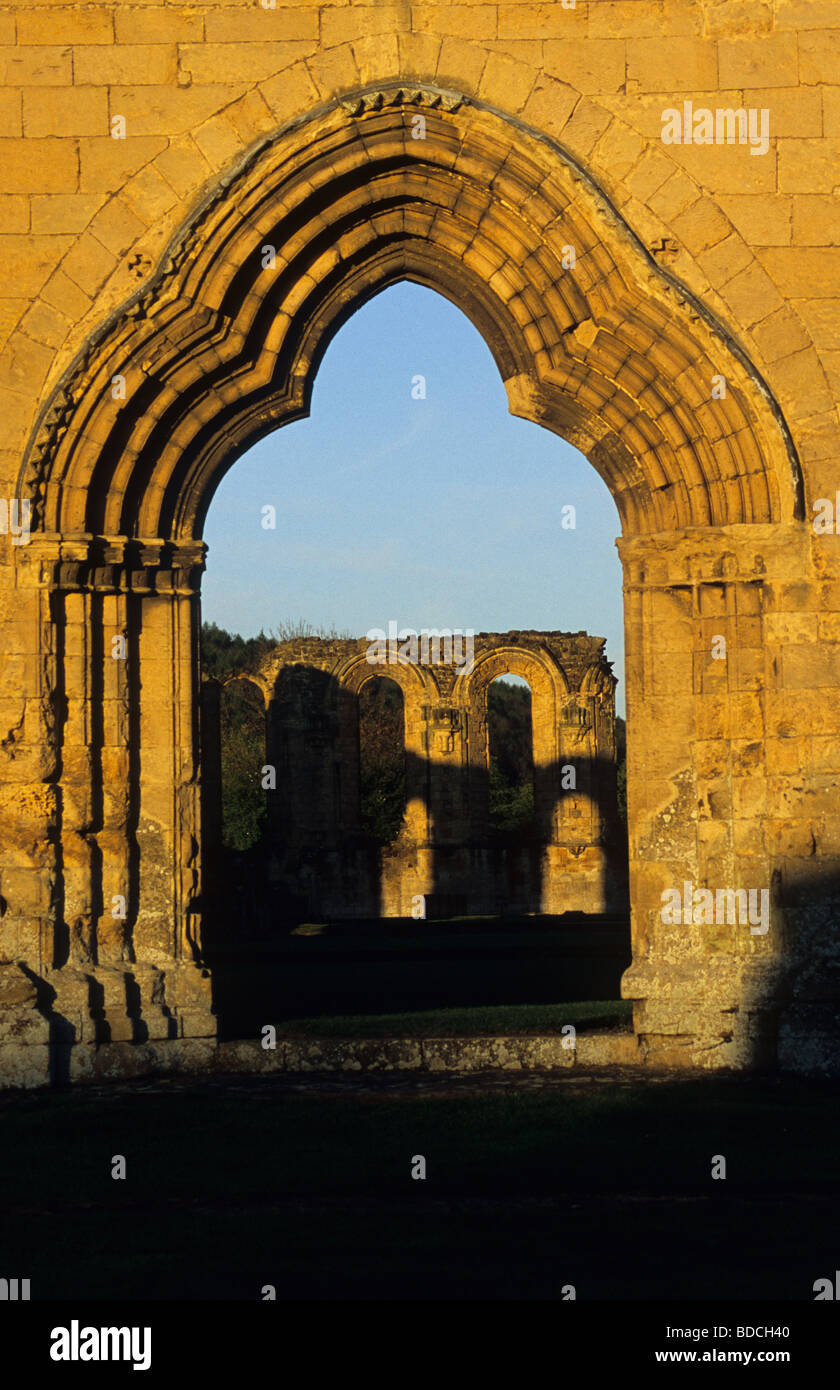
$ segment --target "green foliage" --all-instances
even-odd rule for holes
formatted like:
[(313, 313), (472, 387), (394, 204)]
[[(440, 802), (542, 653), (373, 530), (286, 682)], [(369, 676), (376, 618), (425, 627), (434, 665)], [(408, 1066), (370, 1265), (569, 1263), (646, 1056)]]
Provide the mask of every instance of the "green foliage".
[(490, 747), (489, 780), (489, 799), (491, 824), (501, 835), (508, 836), (526, 832), (533, 825), (534, 809), (530, 689), (497, 679), (488, 689), (488, 731)]
[(361, 773), (361, 827), (382, 845), (392, 843), (397, 837), (402, 826), (405, 804), (405, 768), (367, 766)]
[[(261, 785), (261, 769), (265, 761), (265, 714), (260, 691), (243, 679), (224, 685), (220, 702), (223, 844), (229, 849), (244, 851), (259, 843), (266, 817), (265, 793)], [(254, 671), (259, 662), (277, 642), (297, 637), (337, 637), (335, 629), (321, 630), (302, 620), (285, 620), (268, 636), (262, 631), (255, 637), (247, 639), (218, 627), (215, 623), (203, 623), (200, 636), (201, 667), (204, 675), (223, 681)]]
[(226, 847), (239, 851), (247, 850), (259, 841), (266, 815), (265, 796), (260, 784), (260, 771), (263, 761), (262, 749), (257, 747), (250, 730), (236, 730), (222, 739), (222, 790), (223, 843)]
[(272, 640), (261, 631), (257, 637), (246, 639), (237, 634), (232, 634), (212, 623), (203, 623), (200, 635), (200, 651), (202, 671), (204, 675), (221, 680), (229, 676), (254, 670), (258, 662), (274, 645)]
[(367, 682), (362, 688), (359, 699), (361, 824), (363, 829), (382, 845), (391, 843), (397, 838), (403, 822), (406, 800), (406, 787), (403, 702), (400, 688), (388, 678), (377, 678)]
[(530, 779), (517, 785), (509, 782), (503, 772), (497, 759), (491, 756), (489, 778), (490, 812), (492, 825), (501, 833), (507, 835), (523, 831), (532, 824), (534, 815), (533, 781)]
[(520, 784), (532, 776), (531, 696), (529, 688), (500, 679), (493, 682), (488, 689), (488, 728), (491, 748), (498, 761), (503, 776), (511, 786)]
[(226, 847), (239, 851), (247, 850), (259, 841), (266, 816), (265, 793), (261, 786), (261, 770), (265, 760), (265, 717), (261, 693), (246, 680), (237, 680), (223, 688), (220, 704), (223, 842)]
[[(266, 815), (265, 794), (262, 790), (260, 772), (265, 760), (265, 722), (260, 692), (246, 681), (236, 681), (223, 687), (220, 701), (221, 764), (223, 843), (227, 849), (244, 851), (258, 842)], [(200, 636), (200, 654), (202, 673), (222, 682), (234, 675), (251, 671), (272, 646), (272, 641), (262, 631), (257, 637), (248, 639), (220, 628), (214, 623), (203, 623)]]

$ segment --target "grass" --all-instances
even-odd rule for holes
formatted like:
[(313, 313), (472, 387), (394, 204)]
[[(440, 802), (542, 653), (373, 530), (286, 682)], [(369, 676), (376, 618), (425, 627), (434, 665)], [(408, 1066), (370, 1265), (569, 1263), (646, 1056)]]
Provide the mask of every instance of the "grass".
[(410, 1012), (351, 1015), (319, 1015), (281, 1020), (277, 1026), (278, 1034), (366, 1038), (397, 1036), (420, 1036), (535, 1035), (558, 1034), (565, 1024), (572, 1023), (578, 1032), (606, 1029), (626, 1031), (632, 1024), (632, 1002), (623, 1000), (606, 1000), (556, 1004), (528, 1004), (435, 1009)]
[[(257, 1299), (264, 1282), (276, 1284), (278, 1299), (556, 1299), (567, 1281), (586, 1299), (812, 1299), (813, 1282), (836, 1268), (836, 1196), (840, 1175), (840, 1115), (834, 1086), (799, 1079), (702, 1077), (688, 1081), (443, 1096), (380, 1092), (300, 1094), (276, 1077), (240, 1084), (138, 1085), (0, 1097), (3, 1267), (33, 1280), (33, 1298)], [(127, 1180), (111, 1180), (111, 1159), (116, 1152), (127, 1156)], [(711, 1180), (711, 1157), (726, 1155), (727, 1181)], [(427, 1157), (427, 1181), (410, 1180), (414, 1154)]]
[[(222, 1039), (257, 1036), (262, 1025), (279, 1020), (301, 1032), (315, 1031), (311, 1020), (329, 1017), (353, 1021), (340, 1024), (348, 1035), (380, 1035), (395, 1027), (412, 1035), (444, 1024), (432, 1015), (446, 1011), (446, 1025), (458, 1032), (493, 1031), (554, 1031), (558, 1025), (558, 1007), (580, 1009), (579, 1000), (619, 1000), (621, 974), (630, 961), (628, 925), (617, 921), (571, 917), (509, 921), (481, 919), (423, 924), (395, 920), (373, 923), (328, 924), (308, 923), (266, 945), (245, 951), (231, 943), (209, 960)], [(382, 1015), (399, 1016), (401, 1022), (374, 1022)], [(412, 1022), (407, 1015), (425, 1016), (423, 1022)]]

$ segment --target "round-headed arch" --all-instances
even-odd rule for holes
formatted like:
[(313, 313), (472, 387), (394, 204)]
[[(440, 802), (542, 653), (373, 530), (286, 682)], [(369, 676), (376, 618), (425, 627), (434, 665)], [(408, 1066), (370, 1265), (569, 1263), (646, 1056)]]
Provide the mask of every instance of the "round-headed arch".
[(359, 694), (364, 685), (370, 680), (379, 677), (388, 678), (400, 687), (407, 711), (437, 698), (440, 693), (432, 668), (402, 659), (386, 664), (374, 664), (368, 661), (366, 654), (352, 654), (335, 669), (335, 678), (339, 686), (355, 695)]
[(488, 689), (495, 680), (506, 675), (516, 675), (528, 683), (531, 696), (532, 745), (534, 766), (551, 765), (558, 757), (557, 729), (560, 711), (570, 694), (569, 683), (562, 668), (548, 652), (508, 644), (495, 648), (477, 659), (472, 669), (459, 674), (455, 684), (455, 697), (477, 711), (484, 724), (485, 734), (479, 755), (483, 761), (487, 757), (486, 720)]
[(426, 709), (440, 698), (440, 691), (433, 668), (404, 660), (386, 664), (371, 664), (363, 653), (357, 653), (345, 659), (334, 671), (341, 714), (343, 737), (353, 744), (358, 726), (358, 698), (362, 689), (369, 681), (378, 677), (392, 680), (399, 688), (402, 694), (405, 744), (409, 751), (422, 756)]
[[(35, 527), (48, 534), (184, 544), (200, 540), (208, 505), (224, 472), (248, 446), (280, 425), (308, 413), (315, 372), (331, 337), (361, 304), (393, 283), (408, 278), (441, 292), (465, 312), (485, 338), (504, 379), (511, 411), (544, 425), (584, 450), (616, 500), (625, 535), (731, 523), (786, 521), (802, 514), (801, 477), (789, 435), (768, 387), (722, 326), (657, 264), (591, 179), (556, 144), (499, 112), (433, 88), (388, 89), (334, 103), (256, 146), (204, 201), (176, 238), (147, 287), (102, 327), (47, 403), (29, 445), (21, 484), (34, 503)], [(713, 380), (723, 376), (727, 387), (724, 398), (712, 399)], [(412, 117), (420, 108), (426, 125), (420, 140)]]
[(253, 688), (261, 700), (265, 711), (267, 711), (271, 692), (264, 678), (257, 672), (240, 672), (228, 673), (220, 678), (207, 677), (206, 679), (217, 686), (221, 694), (233, 688), (239, 683), (243, 683)]

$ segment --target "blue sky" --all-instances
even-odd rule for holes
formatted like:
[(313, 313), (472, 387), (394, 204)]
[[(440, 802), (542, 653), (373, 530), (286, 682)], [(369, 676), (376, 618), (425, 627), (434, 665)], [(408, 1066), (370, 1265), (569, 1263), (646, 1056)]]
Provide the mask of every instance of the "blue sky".
[[(310, 418), (283, 427), (245, 453), (225, 476), (211, 504), (204, 535), (209, 547), (203, 590), (203, 619), (248, 636), (298, 618), (360, 636), (395, 619), (401, 626), (503, 631), (516, 628), (584, 630), (607, 639), (607, 654), (619, 679), (618, 710), (624, 713), (621, 572), (614, 541), (620, 530), (617, 510), (605, 485), (581, 453), (547, 430), (509, 415), (503, 383), (483, 339), (459, 310), (431, 290), (405, 283), (383, 292), (355, 314), (330, 344), (315, 381)], [(576, 507), (576, 529), (561, 528), (563, 506)], [(262, 528), (263, 506), (276, 507), (276, 530)], [(426, 399), (412, 398), (412, 382), (425, 376)]]

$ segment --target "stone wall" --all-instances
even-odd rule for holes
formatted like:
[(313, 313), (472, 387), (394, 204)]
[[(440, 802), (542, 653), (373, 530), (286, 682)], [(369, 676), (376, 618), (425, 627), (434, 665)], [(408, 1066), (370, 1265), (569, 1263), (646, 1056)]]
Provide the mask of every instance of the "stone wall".
[[(772, 1063), (812, 1070), (838, 1066), (840, 866), (840, 545), (837, 534), (840, 255), (836, 190), (840, 131), (840, 16), (825, 0), (592, 0), (566, 4), (250, 3), (66, 5), (0, 5), (0, 419), (0, 958), (0, 1072), (15, 1081), (44, 1080), (57, 1033), (82, 1051), (127, 1034), (185, 1045), (214, 1035), (201, 959), (202, 866), (197, 647), (203, 520), (218, 479), (250, 442), (308, 410), (314, 374), (330, 335), (371, 293), (410, 277), (458, 303), (485, 337), (507, 388), (510, 409), (576, 443), (609, 485), (621, 516), (627, 647), (628, 781), (634, 962), (624, 981), (648, 1055), (689, 1067)], [(770, 926), (662, 920), (663, 896), (682, 884), (769, 892)], [(767, 145), (664, 141), (665, 123), (720, 109), (768, 114)], [(28, 502), (32, 536), (7, 534)]]
[[(626, 863), (616, 816), (614, 680), (602, 639), (578, 634), (519, 632), (469, 635), (429, 642), (426, 662), (419, 640), (392, 641), (300, 639), (281, 642), (248, 677), (264, 693), (267, 735), (264, 761), (277, 781), (266, 793), (269, 815), (263, 850), (274, 862), (272, 881), (315, 919), (588, 912), (626, 911)], [(516, 843), (503, 844), (491, 835), (489, 797), (488, 688), (498, 675), (522, 676), (530, 685), (535, 808), (533, 828)], [(380, 848), (364, 831), (360, 820), (359, 693), (377, 674), (393, 680), (402, 691), (406, 770), (406, 806), (401, 830), (393, 843)]]

